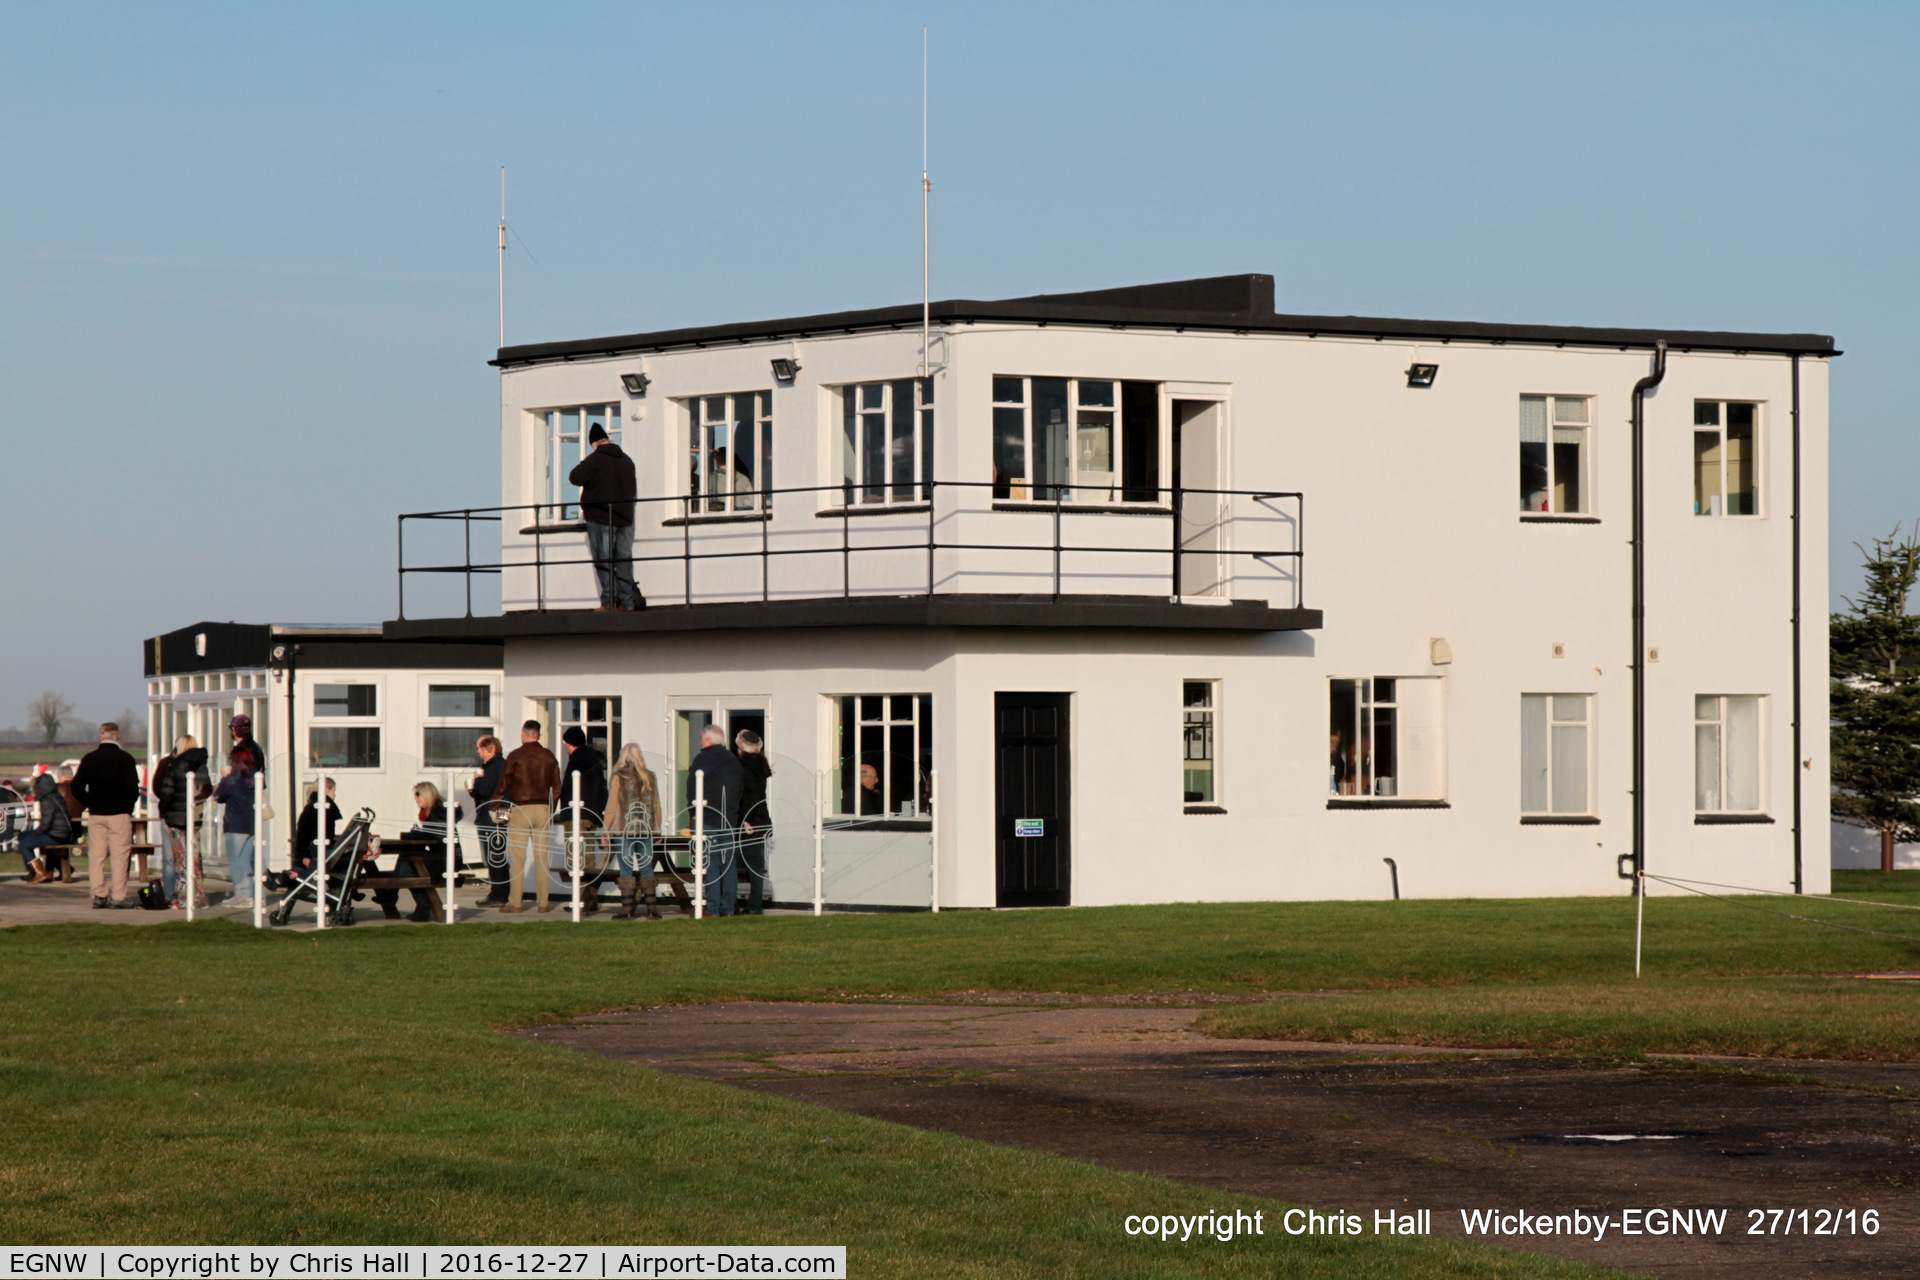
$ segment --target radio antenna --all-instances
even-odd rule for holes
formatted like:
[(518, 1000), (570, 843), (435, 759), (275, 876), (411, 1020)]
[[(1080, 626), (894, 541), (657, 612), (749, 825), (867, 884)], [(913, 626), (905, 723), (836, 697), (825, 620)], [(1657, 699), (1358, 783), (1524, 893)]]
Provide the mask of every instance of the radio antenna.
[(921, 371), (923, 378), (930, 373), (930, 226), (929, 215), (931, 186), (928, 165), (928, 28), (923, 25), (923, 82), (922, 123), (923, 165), (922, 181), (923, 211), (923, 344)]
[(507, 245), (506, 200), (506, 166), (501, 166), (501, 212), (498, 233), (498, 283), (499, 305), (499, 347), (505, 347), (504, 315), (504, 261)]

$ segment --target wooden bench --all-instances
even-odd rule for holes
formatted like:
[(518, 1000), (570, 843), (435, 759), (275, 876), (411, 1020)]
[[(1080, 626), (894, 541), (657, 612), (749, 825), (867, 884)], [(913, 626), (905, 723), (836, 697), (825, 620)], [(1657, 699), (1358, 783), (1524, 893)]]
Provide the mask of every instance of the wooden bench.
[[(88, 846), (85, 842), (46, 846), (44, 852), (50, 854), (65, 854), (61, 880), (64, 884), (73, 880), (74, 861), (82, 856), (87, 856)], [(152, 843), (136, 842), (130, 846), (133, 858), (137, 860), (137, 874), (129, 879), (137, 879), (143, 887), (149, 880), (149, 857), (160, 852), (160, 846)]]

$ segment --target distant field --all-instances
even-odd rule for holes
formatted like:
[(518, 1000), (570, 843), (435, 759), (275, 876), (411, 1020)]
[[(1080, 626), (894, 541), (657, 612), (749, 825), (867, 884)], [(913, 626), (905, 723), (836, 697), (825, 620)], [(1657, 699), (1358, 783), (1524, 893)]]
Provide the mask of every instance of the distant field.
[(0, 772), (22, 768), (37, 763), (56, 764), (63, 760), (84, 756), (96, 743), (64, 744), (51, 747), (44, 746), (12, 744), (0, 745)]

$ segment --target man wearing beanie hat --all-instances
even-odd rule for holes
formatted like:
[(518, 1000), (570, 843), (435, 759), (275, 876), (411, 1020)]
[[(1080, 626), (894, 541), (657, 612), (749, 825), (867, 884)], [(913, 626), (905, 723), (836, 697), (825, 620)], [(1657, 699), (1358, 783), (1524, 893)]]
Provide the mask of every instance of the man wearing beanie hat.
[(636, 587), (632, 572), (633, 521), (637, 482), (633, 461), (609, 437), (604, 427), (596, 422), (587, 433), (592, 450), (569, 473), (569, 482), (580, 488), (579, 504), (599, 588), (600, 612), (627, 611), (645, 607), (645, 600)]
[[(562, 740), (567, 756), (561, 777), (561, 787), (553, 813), (553, 820), (570, 828), (572, 822), (573, 774), (579, 774), (582, 811), (581, 830), (592, 833), (600, 827), (608, 796), (608, 783), (604, 759), (589, 743), (582, 729), (576, 725), (565, 730)], [(599, 911), (598, 886), (598, 882), (583, 887), (586, 911)]]

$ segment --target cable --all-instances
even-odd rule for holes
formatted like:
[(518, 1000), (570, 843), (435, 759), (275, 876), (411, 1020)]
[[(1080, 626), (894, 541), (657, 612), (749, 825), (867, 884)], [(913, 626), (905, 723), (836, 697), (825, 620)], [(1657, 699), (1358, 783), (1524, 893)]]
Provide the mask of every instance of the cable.
[[(1659, 877), (1650, 875), (1649, 878), (1659, 879), (1678, 884), (1700, 884), (1758, 894), (1769, 894), (1777, 896), (1804, 896), (1788, 892), (1694, 880), (1682, 878)], [(1826, 900), (1860, 905), (1869, 905), (1901, 910), (1920, 911), (1920, 905), (1887, 903), (1868, 900), (1829, 896)]]
[(1745, 908), (1790, 919), (1845, 931), (1906, 941), (1920, 944), (1920, 937), (1895, 934), (1838, 924), (1756, 906), (1719, 895), (1710, 893), (1649, 873), (1641, 872), (1643, 878), (1672, 884), (1688, 892)]

